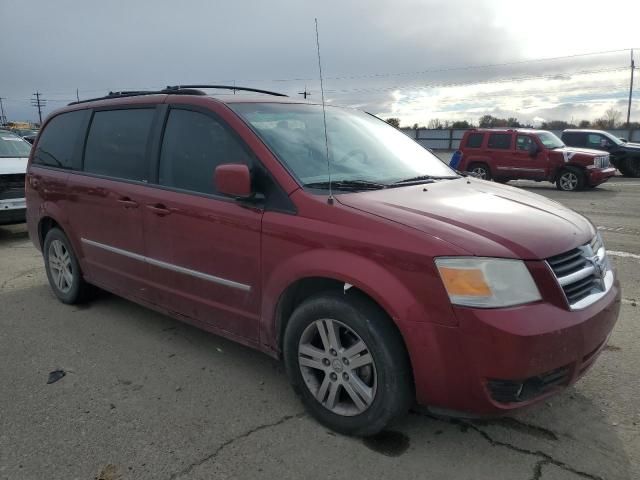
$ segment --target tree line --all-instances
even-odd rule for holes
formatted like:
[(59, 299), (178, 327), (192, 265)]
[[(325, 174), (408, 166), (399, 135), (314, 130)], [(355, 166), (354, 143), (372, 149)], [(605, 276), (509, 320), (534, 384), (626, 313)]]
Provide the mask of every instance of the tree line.
[[(502, 128), (506, 127), (517, 128), (533, 128), (532, 124), (519, 121), (516, 117), (500, 118), (488, 114), (479, 118), (478, 122), (475, 124), (466, 120), (451, 121), (447, 120), (442, 121), (437, 118), (431, 119), (424, 127), (415, 122), (410, 128), (416, 129), (420, 128), (435, 129), (466, 129), (478, 127), (481, 128)], [(569, 121), (559, 120), (543, 121), (538, 128), (549, 130), (561, 130), (569, 128), (591, 128), (596, 129), (635, 128), (640, 128), (640, 122), (621, 122), (622, 115), (620, 111), (610, 108), (605, 113), (603, 117), (593, 120)], [(400, 128), (400, 119), (394, 117), (386, 119), (386, 122), (395, 127)]]

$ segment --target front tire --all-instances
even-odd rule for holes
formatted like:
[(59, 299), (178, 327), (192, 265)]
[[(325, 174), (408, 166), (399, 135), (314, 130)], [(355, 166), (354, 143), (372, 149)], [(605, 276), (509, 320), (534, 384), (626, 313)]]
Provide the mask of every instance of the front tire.
[(620, 166), (618, 168), (622, 174), (626, 177), (636, 178), (640, 178), (640, 158), (632, 158), (628, 157), (620, 162)]
[(60, 301), (67, 304), (73, 304), (80, 303), (88, 298), (91, 288), (91, 286), (84, 281), (76, 255), (66, 235), (59, 228), (52, 228), (46, 235), (43, 247), (43, 253), (45, 264), (45, 269), (49, 283), (53, 292)]
[(566, 191), (575, 191), (583, 189), (585, 184), (585, 180), (583, 172), (578, 169), (570, 167), (565, 167), (559, 174), (556, 180), (556, 185), (559, 190)]
[(329, 292), (308, 299), (295, 310), (287, 326), (284, 337), (284, 359), (290, 381), (311, 415), (324, 425), (340, 433), (361, 436), (372, 435), (379, 432), (395, 419), (407, 412), (414, 399), (412, 378), (409, 360), (400, 335), (384, 312), (370, 301), (357, 293)]

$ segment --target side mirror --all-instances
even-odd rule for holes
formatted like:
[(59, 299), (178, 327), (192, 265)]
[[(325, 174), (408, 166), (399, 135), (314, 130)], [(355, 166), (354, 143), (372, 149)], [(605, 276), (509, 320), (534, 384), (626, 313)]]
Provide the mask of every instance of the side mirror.
[(538, 146), (536, 143), (532, 143), (529, 147), (529, 152), (530, 156), (534, 157), (538, 154), (539, 150)]
[(251, 185), (251, 176), (248, 166), (243, 164), (223, 164), (216, 167), (214, 174), (214, 184), (217, 192), (232, 197), (240, 199), (245, 199), (252, 196)]
[(625, 143), (627, 143), (627, 139), (623, 138), (620, 138), (621, 141)]

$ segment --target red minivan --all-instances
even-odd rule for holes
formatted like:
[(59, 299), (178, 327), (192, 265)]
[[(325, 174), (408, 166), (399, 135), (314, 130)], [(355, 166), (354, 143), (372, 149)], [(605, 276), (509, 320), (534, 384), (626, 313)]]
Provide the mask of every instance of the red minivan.
[(604, 347), (619, 314), (620, 289), (599, 234), (586, 218), (546, 198), (510, 187), (460, 175), (414, 141), (374, 116), (352, 109), (326, 107), (326, 137), (322, 106), (265, 94), (251, 100), (238, 94), (217, 99), (198, 90), (175, 87), (157, 92), (121, 93), (69, 106), (49, 116), (31, 152), (26, 187), (29, 236), (43, 254), (48, 279), (56, 296), (66, 304), (85, 300), (93, 285), (284, 360), (291, 383), (315, 419), (340, 432), (362, 436), (377, 432), (416, 403), (456, 415), (501, 413), (539, 401), (580, 379)]

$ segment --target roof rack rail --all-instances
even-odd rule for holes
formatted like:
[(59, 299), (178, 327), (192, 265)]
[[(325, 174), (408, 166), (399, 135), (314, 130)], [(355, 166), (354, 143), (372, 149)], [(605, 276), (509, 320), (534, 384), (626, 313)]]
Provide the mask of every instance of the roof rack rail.
[(208, 89), (220, 89), (238, 91), (244, 91), (258, 93), (275, 96), (284, 97), (288, 97), (288, 95), (277, 92), (259, 89), (244, 87), (224, 85), (211, 85), (199, 84), (197, 85), (185, 85), (167, 86), (165, 90), (167, 91), (176, 92), (185, 89), (199, 89), (203, 88)]
[(138, 96), (162, 94), (183, 95), (208, 95), (199, 88), (216, 89), (221, 89), (237, 91), (245, 91), (265, 94), (274, 96), (287, 97), (285, 94), (259, 89), (244, 87), (221, 85), (176, 85), (174, 86), (168, 86), (164, 89), (160, 90), (153, 90), (149, 91), (145, 90), (117, 91), (110, 91), (108, 95), (99, 97), (76, 101), (68, 104), (70, 106), (90, 102), (118, 98), (122, 98)]

